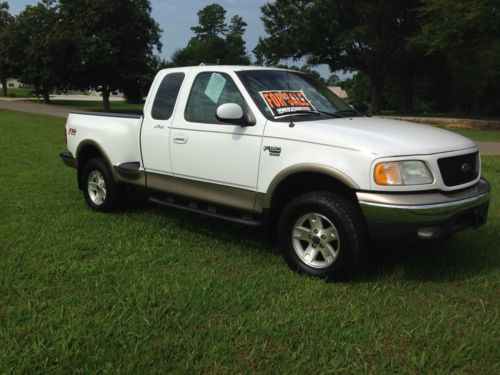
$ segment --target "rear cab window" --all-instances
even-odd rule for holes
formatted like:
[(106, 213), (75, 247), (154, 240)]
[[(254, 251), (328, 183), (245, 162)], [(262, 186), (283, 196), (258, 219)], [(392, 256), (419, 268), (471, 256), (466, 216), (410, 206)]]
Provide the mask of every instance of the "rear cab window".
[(171, 73), (164, 77), (156, 94), (151, 113), (152, 118), (156, 120), (168, 120), (172, 115), (175, 105), (185, 74), (180, 72), (178, 73)]

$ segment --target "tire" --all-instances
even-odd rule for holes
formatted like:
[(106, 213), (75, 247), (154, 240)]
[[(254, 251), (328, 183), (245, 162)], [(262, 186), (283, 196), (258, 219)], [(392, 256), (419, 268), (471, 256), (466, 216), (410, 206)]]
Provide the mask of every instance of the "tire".
[(95, 158), (88, 161), (83, 170), (82, 177), (82, 184), (84, 197), (87, 204), (92, 210), (103, 212), (109, 212), (114, 211), (122, 206), (124, 195), (124, 191), (123, 187), (115, 183), (112, 174), (103, 158)]
[(364, 219), (358, 207), (343, 196), (328, 192), (312, 192), (297, 197), (286, 206), (281, 215), (278, 225), (278, 241), (285, 260), (292, 269), (312, 276), (330, 280), (344, 280), (350, 277), (360, 268), (368, 253), (370, 240)]

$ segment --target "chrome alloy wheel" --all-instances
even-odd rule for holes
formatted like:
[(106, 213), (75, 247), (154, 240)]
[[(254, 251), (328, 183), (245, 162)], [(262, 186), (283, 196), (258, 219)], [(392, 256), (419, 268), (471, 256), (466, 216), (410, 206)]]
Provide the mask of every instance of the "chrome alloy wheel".
[(334, 263), (339, 253), (340, 247), (340, 240), (338, 232), (334, 224), (326, 216), (316, 213), (307, 213), (299, 218), (295, 223), (293, 227), (292, 238), (293, 247), (300, 260), (308, 266), (314, 268), (325, 268)]
[(102, 173), (98, 170), (94, 170), (90, 172), (88, 178), (88, 182), (87, 187), (89, 196), (91, 200), (94, 204), (98, 206), (103, 204), (106, 199), (106, 187), (104, 178)]

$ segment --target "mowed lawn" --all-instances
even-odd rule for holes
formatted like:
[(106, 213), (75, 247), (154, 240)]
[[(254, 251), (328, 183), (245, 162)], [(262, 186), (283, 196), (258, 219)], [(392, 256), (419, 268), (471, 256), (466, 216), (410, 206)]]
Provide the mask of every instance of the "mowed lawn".
[(446, 130), (448, 130), (456, 132), (475, 141), (484, 142), (500, 142), (500, 129), (483, 130), (475, 129), (463, 129), (451, 128)]
[(101, 214), (89, 211), (76, 185), (75, 170), (64, 167), (57, 154), (65, 149), (62, 119), (0, 111), (0, 374), (13, 373), (219, 373), (380, 374), (500, 374), (499, 306), (500, 288), (500, 157), (483, 157), (484, 174), (493, 185), (493, 198), (488, 225), (476, 231), (470, 230), (455, 236), (453, 240), (410, 250), (378, 250), (360, 275), (347, 283), (328, 283), (296, 274), (288, 269), (276, 248), (265, 241), (261, 230), (242, 228), (148, 205), (137, 198), (128, 210), (114, 214)]

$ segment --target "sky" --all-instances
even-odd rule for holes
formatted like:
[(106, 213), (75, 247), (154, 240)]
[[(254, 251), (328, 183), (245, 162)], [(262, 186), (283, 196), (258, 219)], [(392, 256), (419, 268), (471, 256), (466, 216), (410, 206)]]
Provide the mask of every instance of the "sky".
[[(248, 23), (246, 32), (244, 36), (247, 44), (247, 50), (250, 54), (257, 44), (259, 37), (266, 35), (261, 19), (261, 13), (260, 8), (267, 0), (155, 0), (151, 0), (153, 17), (159, 24), (163, 31), (162, 36), (162, 42), (163, 46), (161, 54), (163, 58), (169, 60), (176, 49), (185, 47), (187, 43), (193, 34), (190, 28), (198, 23), (197, 12), (205, 6), (216, 2), (223, 6), (227, 11), (226, 15), (227, 23), (235, 13), (239, 15)], [(32, 5), (37, 3), (37, 0), (8, 0), (12, 14), (17, 14), (24, 9), (26, 5)], [(327, 66), (314, 67), (325, 78), (329, 77), (330, 73)], [(289, 62), (290, 65), (295, 63)]]

